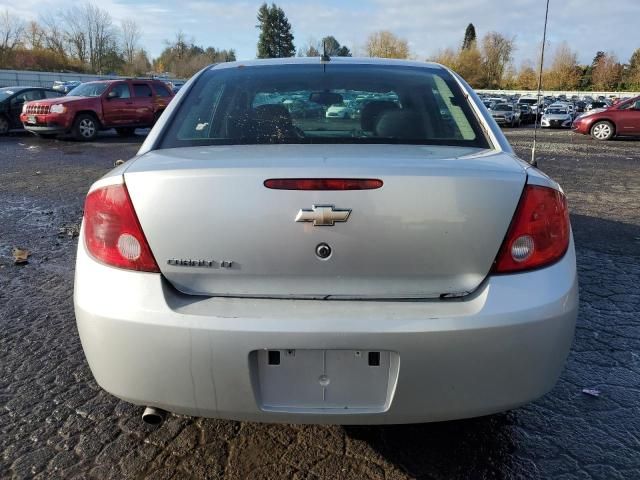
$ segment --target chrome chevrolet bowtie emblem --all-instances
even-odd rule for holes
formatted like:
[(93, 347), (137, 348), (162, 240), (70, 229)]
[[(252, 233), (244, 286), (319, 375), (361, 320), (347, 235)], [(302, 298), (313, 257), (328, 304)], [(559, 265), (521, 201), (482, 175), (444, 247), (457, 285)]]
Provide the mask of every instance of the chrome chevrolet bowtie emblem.
[(337, 222), (346, 222), (351, 212), (351, 209), (337, 209), (332, 205), (315, 205), (310, 209), (301, 209), (298, 213), (295, 219), (296, 222), (313, 222), (313, 226), (333, 226)]

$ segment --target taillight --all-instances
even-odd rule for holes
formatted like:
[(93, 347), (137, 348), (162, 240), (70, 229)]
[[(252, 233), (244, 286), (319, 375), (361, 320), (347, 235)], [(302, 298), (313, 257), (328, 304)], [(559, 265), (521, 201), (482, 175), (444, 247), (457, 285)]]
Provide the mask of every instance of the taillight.
[(269, 179), (264, 181), (264, 186), (271, 189), (296, 190), (364, 190), (381, 188), (383, 184), (382, 180), (376, 179), (356, 179), (334, 178), (281, 178), (279, 179)]
[(498, 273), (517, 272), (542, 267), (555, 262), (564, 256), (568, 248), (570, 235), (570, 225), (566, 197), (560, 192), (551, 188), (527, 184), (525, 188), (503, 244), (494, 264), (493, 272)]
[(84, 216), (84, 238), (87, 249), (92, 256), (103, 263), (116, 267), (133, 270), (149, 272), (159, 272), (159, 269), (140, 226), (125, 184), (120, 184), (99, 188), (89, 193), (85, 201)]

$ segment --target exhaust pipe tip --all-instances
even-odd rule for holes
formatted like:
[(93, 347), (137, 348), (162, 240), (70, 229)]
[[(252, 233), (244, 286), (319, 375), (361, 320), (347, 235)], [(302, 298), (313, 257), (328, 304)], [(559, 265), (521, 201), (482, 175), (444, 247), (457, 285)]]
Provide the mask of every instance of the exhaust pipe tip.
[(167, 412), (161, 409), (153, 407), (146, 407), (142, 415), (142, 419), (146, 424), (154, 426), (158, 426), (162, 424), (166, 417)]

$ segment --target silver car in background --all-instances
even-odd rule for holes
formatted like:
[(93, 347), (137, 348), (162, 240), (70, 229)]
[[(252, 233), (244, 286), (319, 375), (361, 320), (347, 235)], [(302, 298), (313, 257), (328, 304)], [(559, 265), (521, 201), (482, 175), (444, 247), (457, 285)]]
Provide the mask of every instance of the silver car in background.
[(573, 120), (573, 113), (563, 105), (552, 105), (544, 111), (540, 124), (542, 128), (571, 128)]
[(498, 125), (514, 127), (521, 125), (521, 113), (520, 109), (516, 107), (516, 105), (504, 103), (494, 104), (490, 110), (493, 118)]
[[(271, 422), (378, 424), (436, 421), (478, 416), (514, 408), (540, 397), (556, 384), (572, 342), (578, 303), (576, 261), (565, 196), (557, 183), (515, 156), (496, 123), (470, 87), (458, 75), (439, 65), (394, 60), (289, 58), (219, 64), (201, 71), (183, 88), (150, 133), (136, 157), (99, 179), (88, 191), (77, 258), (74, 300), (79, 335), (91, 370), (101, 387), (127, 402), (188, 415)], [(294, 97), (324, 108), (350, 98), (366, 98), (358, 119), (293, 118), (282, 102)]]

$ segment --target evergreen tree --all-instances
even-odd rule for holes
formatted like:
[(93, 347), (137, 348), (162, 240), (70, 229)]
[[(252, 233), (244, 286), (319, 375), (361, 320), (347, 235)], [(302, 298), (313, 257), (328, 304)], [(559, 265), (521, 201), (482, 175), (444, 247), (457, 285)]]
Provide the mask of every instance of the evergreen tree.
[(336, 56), (350, 57), (352, 55), (348, 47), (342, 45), (332, 36), (327, 36), (322, 39), (321, 43), (321, 47), (320, 51), (322, 52), (323, 47), (329, 57)]
[(591, 90), (593, 86), (593, 72), (600, 62), (606, 55), (604, 51), (598, 51), (595, 56), (591, 64), (586, 66), (582, 68), (582, 72), (579, 84), (579, 88), (583, 90)]
[(470, 22), (466, 28), (463, 41), (462, 50), (466, 50), (472, 47), (476, 42), (476, 33), (474, 25)]
[(640, 88), (640, 47), (633, 52), (633, 53), (630, 59), (628, 67), (625, 73), (625, 85), (627, 89), (635, 90)]
[(593, 68), (597, 67), (601, 60), (605, 57), (606, 57), (606, 53), (603, 51), (598, 51), (592, 62), (591, 67)]
[(258, 10), (257, 18), (259, 22), (257, 26), (260, 30), (259, 40), (257, 46), (257, 54), (258, 58), (277, 58), (290, 57), (295, 55), (295, 47), (293, 43), (294, 36), (291, 32), (291, 26), (283, 10), (274, 3), (270, 7), (264, 2)]

